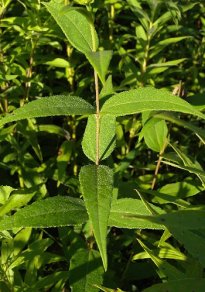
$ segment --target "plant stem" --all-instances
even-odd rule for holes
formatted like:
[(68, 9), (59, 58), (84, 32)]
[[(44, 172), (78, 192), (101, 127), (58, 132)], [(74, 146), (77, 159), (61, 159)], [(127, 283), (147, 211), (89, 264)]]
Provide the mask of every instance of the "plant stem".
[(166, 139), (162, 148), (162, 149), (159, 154), (159, 158), (157, 162), (157, 164), (155, 170), (154, 176), (152, 182), (151, 189), (153, 190), (155, 186), (157, 178), (157, 177), (160, 167), (162, 159), (162, 156), (166, 148), (167, 144), (167, 139)]
[(96, 70), (94, 70), (95, 89), (96, 97), (96, 165), (99, 165), (99, 143), (100, 127), (100, 115), (99, 98), (99, 85), (98, 78)]

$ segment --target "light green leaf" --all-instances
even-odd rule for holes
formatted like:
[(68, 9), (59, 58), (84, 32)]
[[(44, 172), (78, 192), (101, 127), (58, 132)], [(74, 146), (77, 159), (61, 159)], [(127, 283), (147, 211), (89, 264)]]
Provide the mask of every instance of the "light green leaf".
[(138, 39), (140, 43), (142, 48), (145, 49), (145, 48), (147, 44), (147, 34), (144, 29), (143, 26), (138, 24), (138, 26), (137, 24), (135, 28), (137, 39)]
[(187, 180), (181, 181), (174, 183), (170, 183), (165, 185), (159, 189), (159, 191), (160, 193), (169, 195), (173, 197), (184, 198), (196, 195), (197, 194), (204, 190), (203, 189), (199, 184), (200, 183), (195, 182), (194, 179), (190, 179), (192, 180)]
[(69, 62), (66, 60), (62, 58), (56, 58), (54, 59), (46, 62), (43, 64), (49, 65), (55, 67), (65, 68), (70, 66)]
[(105, 166), (90, 165), (82, 167), (80, 173), (79, 177), (86, 208), (93, 227), (93, 231), (102, 259), (105, 270), (107, 269), (107, 265), (106, 242), (107, 232), (108, 220), (110, 212), (112, 196), (113, 182), (113, 174), (111, 169)]
[(88, 217), (82, 200), (74, 198), (68, 197), (55, 196), (41, 201), (37, 201), (30, 205), (18, 211), (12, 216), (3, 218), (0, 222), (0, 230), (9, 230), (14, 228), (31, 227), (46, 227), (65, 226), (72, 225), (81, 224), (87, 221)]
[(166, 123), (164, 120), (162, 120), (154, 118), (150, 118), (145, 124), (142, 129), (140, 136), (142, 135), (144, 138), (146, 145), (151, 149), (159, 153), (165, 148), (167, 138), (168, 130)]
[(187, 278), (185, 279), (181, 279), (177, 280), (169, 281), (165, 283), (156, 284), (143, 290), (143, 292), (162, 292), (167, 291), (172, 292), (183, 291), (187, 291), (187, 292), (191, 291), (204, 292), (205, 290), (205, 279), (203, 278)]
[(100, 290), (93, 285), (98, 285), (102, 284), (103, 280), (104, 268), (103, 270), (102, 263), (99, 252), (95, 250), (85, 250), (81, 249), (76, 251), (74, 255), (72, 257), (70, 263), (69, 277), (69, 281), (72, 291), (73, 292), (97, 292)]
[(0, 127), (7, 123), (24, 119), (40, 117), (56, 116), (63, 115), (86, 115), (91, 114), (95, 112), (94, 108), (89, 103), (82, 99), (78, 97), (74, 96), (66, 96), (61, 95), (57, 96), (46, 97), (30, 102), (22, 107), (15, 110), (11, 113), (0, 119)]
[(121, 116), (138, 113), (146, 111), (150, 111), (154, 110), (159, 111), (170, 111), (181, 112), (189, 114), (195, 115), (205, 120), (205, 116), (194, 108), (188, 103), (182, 99), (176, 96), (174, 96), (166, 90), (162, 89), (157, 89), (150, 87), (144, 87), (146, 88), (141, 88), (120, 93), (113, 95), (110, 99), (106, 101), (102, 108), (102, 114), (113, 114), (117, 116)]
[(0, 204), (2, 205), (6, 203), (8, 199), (11, 194), (15, 189), (10, 186), (0, 186)]
[[(162, 247), (152, 250), (155, 255), (160, 258), (165, 259), (171, 259), (185, 261), (189, 258), (183, 254), (183, 253), (171, 246), (165, 246), (167, 247)], [(133, 256), (132, 260), (134, 260), (145, 259), (150, 258), (149, 254), (145, 252), (140, 252)]]
[(85, 9), (81, 8), (67, 7), (61, 3), (57, 3), (53, 0), (48, 3), (43, 3), (61, 28), (64, 33), (69, 41), (74, 47), (80, 51), (85, 54), (92, 51), (96, 51), (98, 47), (98, 37), (93, 24), (91, 17)]
[[(100, 117), (100, 125), (99, 146), (99, 156), (100, 160), (106, 159), (112, 152), (114, 150), (115, 144), (115, 127), (116, 129), (115, 120), (115, 116), (111, 115), (104, 115)], [(87, 124), (82, 143), (83, 150), (85, 155), (91, 160), (95, 163), (96, 155), (96, 119), (95, 115), (91, 115), (93, 116), (89, 116)]]
[[(109, 226), (113, 226), (121, 228), (129, 228), (129, 229), (133, 228), (138, 229), (136, 228), (143, 229), (164, 229), (163, 225), (153, 224), (153, 223), (143, 219), (144, 218), (132, 218), (132, 215), (150, 215), (149, 211), (141, 200), (128, 198), (123, 199), (113, 200), (110, 216), (109, 219)], [(154, 206), (154, 205), (150, 204), (153, 209), (157, 212), (161, 213), (161, 209)]]
[(37, 192), (37, 189), (33, 188), (34, 189), (28, 189), (24, 190), (14, 191), (13, 193), (8, 199), (0, 208), (0, 217), (1, 217), (6, 214), (12, 210), (14, 210), (17, 208), (19, 208), (27, 204)]
[(86, 53), (86, 56), (92, 66), (96, 71), (103, 85), (105, 82), (105, 77), (107, 73), (108, 68), (112, 57), (112, 51), (110, 50), (103, 50), (105, 51), (90, 52)]

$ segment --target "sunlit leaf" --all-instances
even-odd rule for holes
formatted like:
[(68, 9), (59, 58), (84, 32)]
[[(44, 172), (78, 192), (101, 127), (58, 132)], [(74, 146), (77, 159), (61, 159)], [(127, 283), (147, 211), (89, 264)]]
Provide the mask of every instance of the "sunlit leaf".
[(81, 224), (87, 221), (88, 217), (82, 200), (69, 197), (54, 196), (41, 201), (37, 201), (30, 205), (18, 211), (12, 216), (3, 218), (0, 222), (0, 230), (7, 230), (15, 228), (30, 227), (46, 227), (65, 226), (72, 225)]
[(195, 115), (205, 120), (205, 116), (194, 108), (188, 103), (182, 99), (176, 96), (174, 96), (166, 90), (161, 90), (150, 87), (144, 87), (146, 88), (141, 88), (134, 90), (127, 91), (120, 93), (114, 95), (106, 101), (102, 108), (102, 114), (113, 114), (117, 116), (121, 116), (148, 111), (153, 111), (151, 110), (160, 111), (172, 111), (185, 113)]
[(92, 52), (86, 53), (86, 56), (90, 63), (97, 72), (100, 79), (103, 84), (105, 83), (105, 76), (106, 76), (110, 61), (112, 57), (112, 51), (108, 50), (104, 50), (102, 51)]
[(0, 119), (0, 127), (7, 123), (24, 119), (40, 117), (56, 116), (65, 115), (88, 115), (95, 112), (94, 108), (89, 103), (82, 99), (78, 97), (74, 96), (66, 96), (61, 95), (57, 96), (46, 97), (36, 100), (30, 102), (22, 107), (15, 110), (11, 113)]
[(87, 165), (81, 168), (80, 175), (79, 177), (86, 208), (93, 227), (93, 230), (95, 237), (103, 262), (105, 270), (107, 269), (107, 262), (106, 243), (108, 220), (109, 216), (111, 207), (112, 194), (113, 184), (113, 174), (111, 169), (106, 166)]
[[(116, 129), (115, 120), (115, 116), (111, 115), (104, 115), (100, 117), (99, 150), (99, 156), (100, 160), (106, 159), (112, 152), (114, 150), (115, 144), (115, 127)], [(95, 115), (91, 115), (93, 116), (89, 116), (87, 124), (82, 143), (83, 150), (85, 154), (88, 158), (94, 162), (95, 162), (96, 158), (96, 119)]]
[(62, 3), (58, 3), (52, 0), (48, 3), (43, 3), (61, 28), (64, 33), (69, 41), (73, 46), (84, 54), (92, 51), (96, 51), (98, 47), (98, 38), (91, 17), (85, 9), (81, 8), (67, 7)]

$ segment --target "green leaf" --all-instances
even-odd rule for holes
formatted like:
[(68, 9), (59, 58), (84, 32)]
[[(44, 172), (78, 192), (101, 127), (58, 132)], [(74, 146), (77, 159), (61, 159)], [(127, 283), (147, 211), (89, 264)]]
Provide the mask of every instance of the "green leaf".
[[(99, 156), (100, 160), (106, 159), (112, 152), (114, 150), (115, 144), (115, 131), (116, 127), (115, 122), (115, 116), (111, 115), (104, 115), (100, 117), (100, 125), (99, 146)], [(87, 124), (82, 143), (83, 150), (85, 155), (91, 160), (95, 163), (96, 155), (96, 119), (95, 115), (91, 115), (93, 116), (89, 116)]]
[(88, 53), (92, 51), (96, 51), (98, 47), (98, 37), (93, 24), (91, 17), (85, 9), (81, 8), (67, 7), (61, 3), (57, 3), (53, 0), (48, 3), (43, 3), (61, 28), (64, 33), (69, 41), (73, 46), (84, 54)]
[(150, 118), (145, 124), (142, 129), (140, 136), (142, 135), (144, 138), (146, 145), (151, 149), (159, 153), (165, 148), (167, 138), (168, 130), (166, 123), (164, 120), (162, 120), (154, 118)]
[(102, 284), (103, 280), (103, 276), (104, 272), (99, 252), (91, 249), (90, 250), (86, 250), (80, 249), (81, 250), (77, 250), (71, 259), (70, 264), (69, 277), (69, 281), (71, 288), (73, 292), (97, 292), (100, 290), (93, 285), (98, 285)]
[(187, 279), (182, 279), (171, 281), (169, 281), (165, 283), (156, 284), (143, 290), (143, 292), (163, 292), (167, 291), (171, 292), (182, 291), (191, 291), (204, 292), (205, 290), (205, 279), (203, 278), (185, 278)]
[(165, 185), (159, 189), (159, 191), (160, 193), (169, 195), (173, 197), (183, 198), (187, 198), (188, 197), (193, 196), (203, 191), (203, 189), (200, 185), (198, 181), (198, 183), (192, 179), (190, 180), (179, 181), (175, 183), (170, 183)]
[(17, 208), (19, 208), (27, 204), (37, 192), (38, 190), (34, 188), (33, 189), (29, 189), (16, 191), (10, 196), (3, 206), (0, 207), (0, 217), (1, 217), (6, 214), (12, 210), (14, 210)]
[(177, 37), (167, 38), (161, 41), (160, 41), (154, 45), (151, 49), (151, 54), (150, 52), (149, 58), (152, 58), (165, 48), (165, 47), (174, 43), (178, 42), (187, 38), (190, 38), (190, 36), (184, 36), (180, 37)]
[(86, 53), (86, 56), (92, 66), (97, 72), (100, 79), (103, 85), (105, 82), (105, 77), (107, 73), (108, 68), (112, 57), (112, 51), (110, 50), (106, 50), (102, 51), (92, 52)]
[(189, 172), (197, 175), (201, 181), (203, 186), (204, 188), (205, 186), (205, 171), (202, 171), (201, 169), (193, 167), (185, 166), (174, 163), (168, 161), (162, 160), (162, 163), (175, 167), (181, 169), (185, 170)]
[(204, 93), (202, 94), (198, 94), (191, 96), (187, 98), (187, 101), (191, 104), (197, 109), (201, 111), (201, 110), (205, 110), (205, 95)]
[(178, 97), (173, 95), (166, 90), (162, 89), (157, 89), (150, 87), (144, 87), (146, 88), (141, 88), (120, 93), (113, 95), (110, 99), (106, 101), (102, 108), (101, 113), (106, 114), (113, 114), (117, 116), (121, 116), (138, 113), (142, 112), (155, 110), (158, 111), (172, 111), (185, 113), (195, 115), (205, 120), (205, 116), (194, 108), (188, 103), (182, 99)]
[[(180, 159), (182, 160), (183, 164), (179, 162), (178, 165), (171, 164), (174, 166), (178, 168), (184, 169), (188, 171), (196, 174), (201, 181), (203, 186), (205, 186), (205, 172), (199, 163), (195, 159), (195, 161), (189, 157), (175, 145), (171, 144), (170, 145), (174, 150), (177, 154)], [(161, 161), (163, 162), (171, 165), (169, 162), (167, 162)]]
[(176, 116), (173, 114), (168, 113), (164, 112), (164, 113), (155, 114), (154, 117), (164, 119), (176, 124), (183, 127), (187, 128), (192, 131), (192, 132), (198, 136), (200, 136), (205, 142), (205, 130), (194, 125), (193, 123), (185, 121), (180, 119)]
[(165, 277), (169, 279), (180, 279), (185, 277), (185, 274), (178, 269), (173, 265), (172, 265), (166, 261), (163, 260), (154, 254), (154, 252), (147, 247), (142, 241), (138, 239), (138, 241), (144, 250), (146, 251), (150, 258), (158, 268), (163, 278)]
[(165, 214), (161, 214), (161, 215), (147, 217), (147, 219), (151, 221), (152, 222), (166, 225), (168, 228), (174, 226), (172, 227), (176, 227), (181, 230), (194, 229), (205, 229), (205, 210), (198, 208), (200, 209), (188, 209), (187, 207), (187, 209)]
[(69, 197), (54, 196), (41, 201), (37, 201), (30, 205), (24, 208), (19, 210), (12, 216), (6, 217), (0, 221), (0, 230), (7, 230), (15, 228), (30, 227), (46, 227), (65, 226), (72, 225), (81, 224), (87, 221), (88, 217), (82, 200)]
[[(34, 291), (51, 290), (51, 289), (55, 283), (56, 284), (55, 287), (57, 286), (58, 287), (58, 291), (62, 291), (64, 288), (65, 284), (68, 279), (68, 272), (66, 271), (57, 271), (43, 277), (39, 277), (37, 282), (35, 279), (31, 289), (29, 285), (29, 289)], [(53, 289), (52, 289), (52, 291), (57, 291)], [(53, 253), (50, 255), (53, 256)]]
[(57, 96), (46, 97), (30, 102), (22, 107), (15, 110), (11, 113), (0, 119), (0, 127), (7, 123), (24, 119), (40, 117), (56, 116), (63, 115), (87, 115), (91, 114), (95, 112), (94, 108), (89, 103), (82, 99), (78, 97), (74, 96), (66, 96), (61, 95)]
[(79, 177), (86, 208), (93, 227), (93, 231), (102, 259), (105, 270), (107, 269), (106, 239), (107, 233), (108, 220), (110, 212), (112, 196), (113, 182), (113, 174), (111, 169), (105, 166), (90, 165), (82, 167), (80, 173)]
[(59, 151), (58, 152), (57, 161), (58, 175), (58, 179), (60, 182), (63, 178), (66, 172), (67, 165), (71, 158), (73, 147), (73, 143), (70, 141), (66, 141), (68, 140), (64, 141), (60, 147)]
[(202, 266), (205, 267), (205, 255), (204, 251), (205, 241), (205, 230), (183, 230), (180, 228), (171, 227), (170, 225), (169, 230), (175, 239), (177, 239), (192, 256), (197, 259)]
[(43, 64), (49, 65), (54, 67), (65, 68), (70, 66), (69, 62), (66, 60), (62, 58), (56, 58), (54, 59), (46, 62)]
[(15, 189), (10, 186), (0, 186), (0, 204), (2, 205), (6, 203), (11, 194)]
[[(142, 218), (132, 218), (132, 215), (150, 215), (149, 211), (141, 200), (128, 198), (123, 199), (113, 200), (110, 216), (109, 219), (109, 226), (114, 226), (120, 228), (127, 228), (132, 229), (130, 228), (141, 229), (163, 229), (165, 228), (161, 225), (155, 224), (146, 220)], [(157, 212), (161, 213), (161, 209), (154, 206), (154, 205), (150, 204), (153, 209)]]

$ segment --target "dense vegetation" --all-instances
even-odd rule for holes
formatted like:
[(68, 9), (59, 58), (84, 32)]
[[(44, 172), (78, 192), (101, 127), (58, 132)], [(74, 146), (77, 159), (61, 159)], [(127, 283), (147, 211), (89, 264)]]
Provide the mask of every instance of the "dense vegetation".
[(205, 157), (204, 153), (205, 135), (205, 85), (205, 6), (203, 1), (145, 0), (80, 0), (76, 1), (62, 0), (43, 1), (39, 0), (0, 0), (0, 177), (0, 234), (1, 238), (0, 279), (0, 291), (56, 291), (93, 292), (97, 291), (192, 292), (205, 292), (205, 198)]

